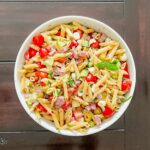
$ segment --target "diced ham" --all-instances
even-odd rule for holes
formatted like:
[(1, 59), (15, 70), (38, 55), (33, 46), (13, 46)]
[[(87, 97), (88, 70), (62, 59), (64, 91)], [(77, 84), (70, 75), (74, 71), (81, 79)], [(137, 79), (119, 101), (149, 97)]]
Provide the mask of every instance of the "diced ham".
[(73, 49), (71, 57), (77, 59), (79, 58), (77, 52), (74, 50)]
[(101, 120), (99, 115), (94, 115), (93, 118), (94, 122), (95, 120), (96, 125), (100, 125), (101, 124)]
[(87, 52), (81, 52), (79, 55), (79, 57), (85, 58), (89, 57), (89, 53)]
[(90, 106), (91, 110), (95, 110), (96, 108), (96, 104), (95, 103), (91, 103)]
[(63, 47), (61, 50), (62, 53), (64, 53), (68, 51), (70, 49), (67, 47)]
[(48, 50), (50, 50), (49, 55), (52, 56), (56, 53), (56, 50), (54, 46), (53, 45), (49, 45), (51, 46), (48, 46)]
[(98, 100), (101, 100), (102, 99), (102, 95), (100, 94), (97, 95)]
[(85, 108), (88, 112), (89, 110), (90, 112), (91, 108), (90, 106), (86, 106)]
[(95, 103), (91, 103), (90, 105), (85, 107), (85, 108), (87, 111), (91, 111), (96, 109), (96, 104)]
[(75, 83), (76, 86), (78, 86), (82, 83), (81, 82), (80, 80), (76, 80)]
[(61, 97), (58, 97), (55, 103), (55, 107), (57, 108), (61, 108), (62, 106), (65, 102), (65, 100), (63, 96), (59, 96)]
[(104, 42), (107, 37), (107, 35), (103, 33), (99, 39), (98, 41), (101, 43)]
[(73, 117), (74, 115), (75, 120), (78, 120), (82, 118), (83, 114), (81, 111), (77, 111), (77, 110), (73, 112)]
[(53, 74), (56, 75), (64, 75), (65, 73), (66, 72), (62, 71), (60, 67), (54, 67)]
[(52, 56), (56, 53), (56, 50), (52, 50), (50, 53), (49, 51), (49, 55)]

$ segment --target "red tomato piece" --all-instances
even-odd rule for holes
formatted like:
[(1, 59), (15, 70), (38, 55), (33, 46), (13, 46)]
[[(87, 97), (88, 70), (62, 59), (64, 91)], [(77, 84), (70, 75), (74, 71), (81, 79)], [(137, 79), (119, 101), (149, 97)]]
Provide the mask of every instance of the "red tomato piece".
[(131, 80), (130, 79), (126, 79), (124, 80), (123, 80), (121, 88), (122, 88), (122, 91), (129, 91), (131, 87)]
[(47, 110), (39, 103), (36, 107), (42, 112), (47, 112)]
[(35, 76), (34, 79), (34, 83), (38, 81), (39, 79), (39, 77)]
[(29, 60), (30, 56), (29, 55), (29, 51), (27, 50), (24, 54), (24, 58), (27, 60)]
[(107, 105), (105, 106), (105, 110), (101, 113), (105, 116), (103, 117), (107, 117), (107, 118), (112, 116), (114, 112), (114, 110)]
[(46, 48), (42, 48), (39, 50), (39, 54), (41, 58), (43, 58), (47, 56), (48, 56), (48, 55), (50, 51)]
[(44, 37), (40, 34), (36, 35), (35, 35), (32, 40), (35, 45), (40, 46), (44, 43)]
[(66, 110), (70, 105), (70, 101), (65, 102), (62, 106), (62, 109)]
[(74, 52), (71, 52), (71, 56), (69, 57), (74, 58), (75, 56)]
[(90, 38), (94, 37), (93, 36), (93, 33), (89, 33)]
[(73, 118), (74, 116), (75, 120), (78, 120), (82, 118), (83, 116), (83, 115), (82, 111), (76, 110), (73, 112)]
[(67, 61), (68, 59), (64, 57), (57, 59), (57, 62), (62, 63), (68, 62)]
[(88, 82), (92, 82), (96, 83), (98, 79), (95, 75), (94, 77), (93, 74), (89, 73), (86, 78), (87, 83)]
[(128, 74), (124, 74), (123, 77), (129, 79), (130, 79), (129, 72)]
[(46, 84), (45, 82), (41, 81), (40, 80), (40, 85), (43, 86), (47, 85)]
[(48, 97), (51, 101), (53, 99), (53, 95), (49, 95)]
[(29, 57), (31, 58), (36, 55), (37, 51), (32, 48), (29, 48), (28, 52), (29, 50)]
[(78, 46), (78, 42), (74, 40), (72, 41), (71, 42), (69, 46), (69, 48), (77, 47)]
[(97, 41), (93, 43), (90, 45), (90, 46), (97, 49), (100, 47), (99, 44), (99, 42)]
[(123, 77), (129, 79), (130, 77), (128, 70), (128, 66), (127, 63), (124, 69), (128, 74), (124, 74)]
[(39, 67), (40, 68), (44, 68), (47, 67), (43, 64), (42, 63), (42, 62), (36, 62), (36, 63)]
[(42, 78), (48, 78), (48, 73), (41, 71), (36, 71), (36, 76)]
[(59, 31), (54, 35), (59, 36), (61, 35), (61, 32)]

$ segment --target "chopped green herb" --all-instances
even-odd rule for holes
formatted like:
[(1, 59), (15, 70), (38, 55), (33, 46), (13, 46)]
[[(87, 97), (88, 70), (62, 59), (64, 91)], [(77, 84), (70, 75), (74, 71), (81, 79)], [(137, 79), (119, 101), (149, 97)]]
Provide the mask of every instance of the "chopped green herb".
[(70, 86), (74, 86), (74, 81), (73, 80), (69, 80), (68, 82)]
[(97, 99), (98, 98), (94, 98), (93, 102), (94, 100), (96, 103)]
[(124, 99), (121, 100), (122, 103), (126, 102), (132, 99), (133, 96), (129, 96), (128, 98)]
[(72, 22), (68, 22), (70, 23), (67, 23), (67, 25), (72, 25)]
[(49, 76), (51, 79), (53, 77), (53, 73), (54, 72), (50, 71)]
[(86, 40), (82, 40), (82, 44), (81, 42), (82, 46), (89, 47), (90, 47), (88, 41)]
[(60, 95), (61, 91), (60, 89), (56, 89), (54, 92), (54, 94), (56, 97)]
[(68, 122), (67, 125), (68, 127), (72, 127), (71, 126)]
[(97, 68), (102, 69), (106, 68), (106, 69), (110, 70), (115, 71), (119, 70), (119, 68), (117, 64), (115, 64), (103, 61), (104, 62), (100, 62), (95, 65)]
[(120, 61), (118, 59), (114, 59), (112, 62), (112, 64), (116, 64)]
[(50, 84), (51, 83), (48, 79), (48, 83)]
[(83, 90), (79, 90), (80, 93), (83, 93)]

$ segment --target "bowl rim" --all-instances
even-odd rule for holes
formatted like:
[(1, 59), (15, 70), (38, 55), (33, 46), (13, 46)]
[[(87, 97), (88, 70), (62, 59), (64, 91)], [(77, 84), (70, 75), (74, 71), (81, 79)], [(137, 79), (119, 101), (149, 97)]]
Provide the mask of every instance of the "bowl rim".
[(41, 29), (43, 27), (51, 23), (59, 20), (68, 18), (69, 19), (83, 19), (87, 20), (86, 19), (100, 25), (100, 24), (112, 32), (115, 36), (119, 38), (128, 52), (131, 60), (132, 65), (133, 77), (132, 85), (130, 91), (130, 95), (132, 95), (133, 97), (134, 94), (136, 82), (136, 69), (133, 57), (130, 50), (128, 46), (124, 40), (120, 35), (118, 32), (117, 32), (112, 28), (108, 25), (103, 22), (90, 17), (82, 16), (71, 15), (67, 16), (63, 16), (54, 18), (47, 21), (43, 23), (34, 29), (26, 38), (23, 42), (21, 46), (17, 55), (14, 70), (14, 82), (17, 95), (20, 102), (22, 106), (28, 115), (37, 123), (42, 127), (52, 132), (63, 135), (68, 136), (84, 136), (93, 134), (101, 131), (107, 128), (116, 122), (124, 113), (127, 109), (131, 101), (131, 100), (126, 102), (121, 112), (121, 108), (117, 113), (118, 114), (114, 119), (112, 116), (105, 126), (100, 128), (100, 127), (96, 129), (90, 133), (80, 134), (74, 134), (73, 132), (69, 134), (64, 132), (60, 132), (55, 128), (53, 128), (53, 129), (49, 127), (49, 128), (44, 124), (43, 124), (36, 119), (36, 118), (32, 116), (27, 107), (23, 103), (22, 95), (19, 88), (17, 82), (15, 82), (19, 79), (17, 77), (18, 71), (17, 65), (19, 62), (19, 57), (20, 57), (23, 50), (23, 48), (26, 44), (29, 39), (30, 38), (34, 35), (35, 35), (37, 31)]

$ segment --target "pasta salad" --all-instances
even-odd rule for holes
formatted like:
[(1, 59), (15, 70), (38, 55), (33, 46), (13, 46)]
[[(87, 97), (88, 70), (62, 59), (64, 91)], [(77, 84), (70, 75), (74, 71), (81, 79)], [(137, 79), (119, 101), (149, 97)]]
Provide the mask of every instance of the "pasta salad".
[(31, 112), (35, 113), (38, 119), (42, 118), (55, 125), (56, 128), (60, 130), (75, 130), (81, 132), (86, 132), (88, 128), (101, 125), (102, 122), (108, 118), (112, 117), (118, 110), (123, 102), (127, 101), (130, 97), (126, 99), (126, 95), (129, 91), (131, 87), (131, 82), (128, 68), (126, 50), (121, 48), (119, 43), (109, 37), (104, 33), (95, 31), (94, 29), (89, 28), (74, 21), (69, 23), (59, 25), (51, 29), (48, 29), (34, 36), (28, 50), (24, 54), (25, 61), (21, 70), (19, 70), (21, 87), (21, 91), (24, 95), (26, 103)]

